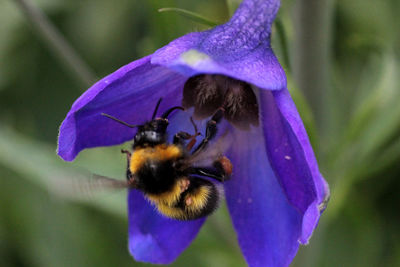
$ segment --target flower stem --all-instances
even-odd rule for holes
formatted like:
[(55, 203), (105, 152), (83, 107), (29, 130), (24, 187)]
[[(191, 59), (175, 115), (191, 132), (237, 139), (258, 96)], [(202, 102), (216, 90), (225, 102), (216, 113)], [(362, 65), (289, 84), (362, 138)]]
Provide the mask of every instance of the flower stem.
[(61, 61), (69, 71), (73, 73), (82, 84), (87, 87), (93, 84), (96, 79), (94, 73), (88, 66), (79, 56), (75, 50), (71, 47), (63, 36), (39, 8), (32, 4), (30, 0), (15, 0), (17, 5), (24, 13), (34, 28), (53, 52)]
[(303, 92), (311, 107), (319, 130), (323, 129), (324, 125), (325, 112), (324, 107), (325, 97), (328, 93), (328, 81), (330, 42), (331, 24), (332, 18), (331, 13), (333, 5), (333, 0), (297, 0), (294, 6), (294, 20), (295, 38), (293, 52), (293, 70), (294, 78), (300, 88)]

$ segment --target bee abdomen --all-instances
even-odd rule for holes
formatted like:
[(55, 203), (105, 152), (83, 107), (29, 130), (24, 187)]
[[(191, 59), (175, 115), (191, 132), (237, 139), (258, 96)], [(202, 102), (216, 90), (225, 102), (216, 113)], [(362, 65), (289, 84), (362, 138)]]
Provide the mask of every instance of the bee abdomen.
[(221, 193), (218, 187), (211, 182), (200, 178), (187, 177), (179, 179), (172, 190), (161, 194), (146, 194), (146, 197), (156, 206), (159, 213), (170, 218), (180, 220), (193, 220), (210, 215), (218, 206)]
[(185, 213), (185, 220), (191, 220), (207, 216), (211, 214), (218, 206), (220, 198), (220, 194), (215, 184), (209, 181), (197, 178), (190, 178), (190, 186), (186, 191), (181, 194), (180, 200), (177, 206)]

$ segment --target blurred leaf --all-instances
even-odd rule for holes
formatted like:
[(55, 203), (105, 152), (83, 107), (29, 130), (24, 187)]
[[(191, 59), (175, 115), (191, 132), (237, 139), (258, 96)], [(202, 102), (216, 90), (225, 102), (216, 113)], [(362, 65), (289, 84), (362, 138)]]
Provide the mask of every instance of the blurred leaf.
[(162, 8), (157, 11), (162, 12), (175, 12), (184, 17), (188, 18), (193, 21), (212, 27), (217, 26), (219, 23), (213, 21), (198, 14), (197, 13), (182, 9), (178, 8)]
[(289, 54), (288, 39), (284, 24), (281, 17), (279, 15), (275, 20), (273, 26), (276, 30), (279, 40), (280, 44), (280, 48), (282, 52), (282, 62), (284, 66), (286, 66), (289, 72), (291, 71), (290, 61), (289, 58)]
[(361, 105), (360, 112), (356, 113), (351, 123), (352, 127), (357, 127), (356, 122), (358, 121), (366, 121), (366, 127), (361, 131), (362, 135), (360, 142), (362, 143), (363, 150), (362, 151), (366, 156), (378, 151), (375, 151), (385, 143), (390, 136), (400, 127), (400, 106), (396, 103), (400, 96), (398, 85), (400, 81), (399, 74), (398, 62), (396, 62), (396, 57), (390, 53), (385, 56), (385, 63), (382, 72), (382, 76), (376, 88), (375, 92), (372, 92), (371, 95), (365, 104)]
[(288, 87), (291, 95), (301, 117), (305, 127), (311, 143), (315, 151), (318, 152), (318, 147), (319, 143), (317, 130), (316, 127), (315, 120), (310, 107), (307, 102), (303, 94), (295, 84), (291, 75), (290, 72), (286, 72), (288, 83)]
[[(369, 119), (359, 141), (362, 145), (362, 152), (366, 157), (377, 153), (379, 154), (378, 150), (383, 148), (384, 144), (388, 142), (391, 137), (396, 135), (396, 132), (400, 130), (400, 107), (397, 103), (400, 97), (400, 93), (398, 89), (398, 85), (400, 82), (399, 73), (399, 63), (396, 59), (395, 55), (391, 54), (387, 54), (385, 57), (385, 63), (382, 76), (377, 87), (377, 92), (372, 94), (370, 100), (370, 109), (375, 111), (369, 115), (370, 116), (360, 113)], [(368, 115), (368, 111), (365, 111)]]
[[(339, 211), (345, 204), (353, 185), (360, 180), (371, 176), (373, 172), (378, 172), (382, 168), (394, 163), (400, 155), (397, 142), (390, 142), (390, 139), (400, 131), (400, 107), (397, 103), (400, 96), (398, 88), (399, 80), (399, 74), (398, 62), (395, 56), (390, 52), (385, 55), (383, 67), (379, 80), (373, 82), (373, 87), (369, 94), (360, 103), (350, 121), (347, 130), (344, 135), (344, 140), (337, 143), (336, 150), (330, 155), (332, 156), (330, 164), (333, 172), (336, 179), (333, 185), (335, 193), (330, 204), (329, 216), (337, 216)], [(364, 86), (371, 86), (371, 84), (365, 83)], [(390, 143), (387, 149), (384, 145)], [(376, 71), (372, 67), (371, 71)]]
[(242, 1), (243, 0), (226, 0), (226, 2), (228, 9), (230, 15), (232, 16)]
[(382, 151), (377, 155), (373, 156), (372, 162), (374, 160), (374, 164), (369, 168), (365, 168), (361, 170), (361, 176), (367, 177), (369, 175), (373, 175), (381, 171), (386, 168), (388, 168), (393, 164), (397, 163), (400, 158), (400, 138), (397, 138), (397, 140), (391, 143), (386, 149)]
[(84, 172), (75, 168), (62, 166), (66, 164), (55, 154), (55, 149), (49, 146), (35, 142), (23, 137), (7, 128), (1, 126), (0, 135), (0, 162), (12, 169), (23, 177), (44, 188), (57, 197), (64, 199), (86, 203), (118, 216), (125, 216), (126, 212), (126, 208), (125, 193), (108, 192), (107, 195), (94, 192), (85, 192), (83, 187), (90, 178), (90, 172)]
[[(376, 67), (378, 66), (376, 60), (372, 60), (368, 63), (373, 67), (367, 67), (368, 72), (364, 75), (366, 80), (362, 80), (361, 89), (368, 92), (357, 104), (356, 108), (349, 121), (341, 138), (337, 139), (330, 154), (335, 159), (343, 158), (343, 153), (357, 147), (357, 159), (361, 158), (371, 153), (372, 147), (381, 145), (386, 140), (384, 136), (388, 136), (388, 132), (393, 132), (399, 118), (397, 109), (393, 110), (393, 102), (398, 96), (398, 90), (395, 89), (397, 82), (397, 63), (394, 59), (393, 55), (389, 53), (384, 57), (384, 61), (378, 77), (374, 75), (377, 71)], [(372, 88), (370, 90), (366, 90), (362, 87)], [(388, 126), (382, 127), (386, 122)], [(375, 79), (370, 80), (371, 76)]]

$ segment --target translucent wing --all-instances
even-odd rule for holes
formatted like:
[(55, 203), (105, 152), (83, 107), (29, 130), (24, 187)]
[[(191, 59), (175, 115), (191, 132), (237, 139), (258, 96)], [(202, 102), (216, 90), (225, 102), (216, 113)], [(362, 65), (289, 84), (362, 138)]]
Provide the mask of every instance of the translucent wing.
[(88, 187), (95, 189), (93, 190), (100, 189), (118, 189), (130, 187), (128, 181), (124, 180), (119, 180), (112, 178), (95, 174), (92, 174), (92, 180), (91, 178), (88, 182)]
[(107, 190), (114, 190), (128, 188), (130, 187), (128, 181), (124, 180), (120, 180), (100, 175), (88, 173), (78, 173), (72, 176), (67, 177), (63, 176), (56, 180), (56, 181), (52, 186), (54, 190), (56, 190), (59, 195), (69, 198), (84, 198), (91, 197), (95, 193)]
[(188, 160), (190, 164), (194, 165), (201, 164), (209, 164), (221, 157), (224, 156), (225, 152), (229, 149), (233, 142), (233, 139), (229, 132), (225, 132), (225, 133), (220, 136), (219, 136), (217, 140), (209, 144), (204, 150), (199, 153), (197, 153), (194, 155), (190, 156)]

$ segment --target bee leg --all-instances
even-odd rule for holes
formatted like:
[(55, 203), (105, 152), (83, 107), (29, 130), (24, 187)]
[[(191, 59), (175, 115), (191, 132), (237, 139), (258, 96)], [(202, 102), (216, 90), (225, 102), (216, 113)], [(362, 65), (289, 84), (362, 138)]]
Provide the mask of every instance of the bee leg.
[(229, 179), (232, 174), (233, 170), (233, 166), (230, 160), (225, 156), (220, 156), (215, 162), (214, 160), (213, 166), (217, 169), (225, 174), (228, 178)]
[(193, 135), (190, 134), (186, 132), (181, 131), (174, 135), (173, 144), (177, 145), (178, 144), (184, 146), (186, 140), (190, 140), (186, 145), (187, 150), (189, 151), (192, 149), (196, 142), (196, 137), (201, 134), (197, 132)]
[(229, 180), (232, 173), (233, 168), (232, 164), (228, 158), (224, 156), (222, 156), (216, 160), (213, 164), (213, 168), (209, 167), (195, 167), (191, 169), (194, 170), (195, 174), (201, 175), (215, 179), (221, 182), (223, 182)]
[(130, 167), (131, 152), (127, 150), (121, 150), (121, 153), (126, 154), (127, 158), (127, 167), (126, 176), (128, 181), (130, 181), (133, 177), (132, 173), (131, 172), (129, 167)]
[(230, 176), (223, 171), (223, 169), (219, 169), (217, 166), (215, 169), (210, 167), (194, 167), (190, 169), (190, 174), (193, 175), (199, 175), (214, 179), (220, 182), (223, 182), (229, 180)]
[(127, 150), (122, 149), (121, 152), (121, 153), (126, 154), (127, 158), (127, 161), (129, 167), (131, 156), (131, 152)]
[(190, 141), (187, 145), (186, 147), (188, 151), (192, 150), (193, 147), (196, 143), (196, 137), (202, 134), (198, 131), (198, 130), (197, 126), (194, 121), (192, 116), (191, 118), (190, 116), (190, 120), (193, 126), (195, 131), (194, 135), (191, 136)]
[(178, 144), (183, 146), (185, 141), (190, 139), (193, 136), (191, 135), (190, 134), (186, 132), (181, 131), (177, 133), (176, 133), (173, 139), (173, 144), (178, 145)]
[(216, 136), (217, 132), (217, 125), (221, 120), (223, 116), (224, 112), (224, 108), (219, 108), (214, 114), (211, 119), (207, 122), (206, 129), (206, 135), (204, 139), (201, 142), (195, 149), (192, 154), (192, 155), (206, 148), (207, 144), (211, 140)]

